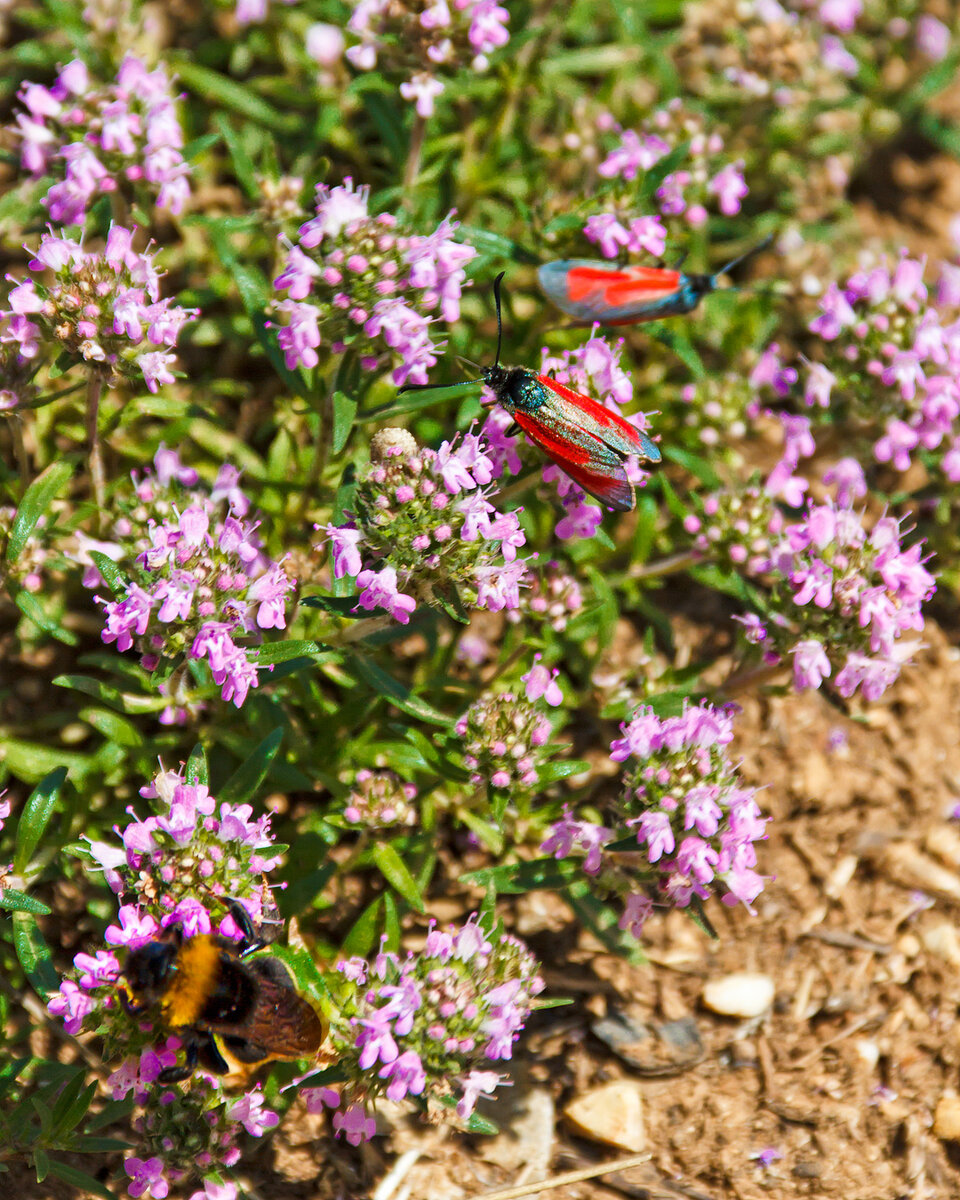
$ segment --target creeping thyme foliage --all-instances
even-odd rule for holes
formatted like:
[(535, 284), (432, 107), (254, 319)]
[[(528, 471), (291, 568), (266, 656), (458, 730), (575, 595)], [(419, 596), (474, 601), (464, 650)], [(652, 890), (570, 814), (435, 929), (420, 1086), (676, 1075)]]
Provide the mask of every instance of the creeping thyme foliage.
[(527, 541), (515, 512), (502, 513), (495, 507), (496, 490), (490, 486), (494, 467), (482, 438), (472, 432), (442, 444), (437, 451), (419, 446), (406, 430), (381, 430), (371, 441), (371, 463), (356, 487), (350, 525), (329, 525), (324, 529), (332, 548), (335, 577), (355, 576), (360, 592), (357, 604), (366, 609), (385, 608), (396, 621), (406, 624), (419, 601), (459, 616), (470, 606), (494, 611), (519, 608), (520, 589), (527, 582), (528, 562), (517, 554)]
[(274, 285), (289, 295), (274, 305), (277, 313), (285, 318), (278, 335), (288, 366), (316, 367), (322, 343), (335, 355), (354, 350), (366, 370), (374, 370), (384, 361), (401, 360), (391, 373), (395, 384), (427, 382), (427, 369), (437, 363), (437, 347), (430, 330), (437, 312), (447, 324), (457, 320), (465, 266), (476, 255), (473, 248), (453, 240), (457, 224), (448, 217), (428, 237), (408, 232), (406, 223), (389, 213), (369, 213), (369, 187), (354, 188), (350, 178), (341, 186), (317, 185), (316, 214), (299, 228), (298, 241), (289, 247), (284, 268)]
[(44, 234), (29, 265), (34, 274), (17, 283), (7, 296), (7, 310), (0, 310), (0, 341), (15, 347), (20, 360), (54, 359), (61, 352), (77, 357), (91, 370), (101, 371), (111, 387), (123, 380), (142, 381), (151, 392), (157, 392), (159, 384), (173, 382), (174, 349), (183, 325), (196, 316), (196, 311), (160, 298), (160, 274), (153, 262), (155, 254), (133, 250), (134, 231), (112, 224), (103, 251), (86, 251), (78, 241), (54, 232)]
[[(371, 965), (356, 957), (339, 963), (339, 1015), (331, 1036), (339, 1065), (348, 1078), (338, 1097), (345, 1109), (334, 1117), (334, 1128), (355, 1144), (371, 1135), (364, 1105), (380, 1095), (394, 1101), (417, 1096), (438, 1114), (454, 1102), (459, 1119), (468, 1120), (480, 1094), (491, 1094), (502, 1081), (502, 1064), (512, 1058), (514, 1044), (543, 986), (535, 960), (519, 940), (501, 932), (488, 932), (473, 917), (458, 929), (431, 929), (422, 953), (403, 958), (382, 949)], [(307, 1100), (318, 1109), (332, 1101), (319, 1088)]]
[[(752, 910), (779, 869), (778, 778), (755, 767), (782, 690), (799, 714), (829, 703), (858, 719), (865, 744), (889, 704), (911, 703), (930, 652), (956, 624), (960, 577), (960, 228), (943, 156), (956, 151), (949, 101), (960, 44), (957, 7), (930, 0), (718, 0), (713, 4), (520, 5), (512, 0), (234, 0), (168, 5), (129, 0), (0, 0), (7, 106), (0, 225), (7, 263), (0, 287), (0, 1002), (0, 1170), (35, 1171), (74, 1188), (162, 1200), (241, 1200), (253, 1144), (311, 1110), (303, 1189), (375, 1194), (382, 1155), (353, 1149), (383, 1130), (387, 1103), (473, 1135), (511, 1118), (500, 1098), (523, 1038), (545, 978), (563, 978), (567, 947), (636, 956), (650, 914), (678, 909), (709, 924), (715, 899)], [(195, 1030), (132, 1006), (124, 969), (144, 944), (215, 937), (222, 952), (251, 944), (241, 905), (262, 948), (331, 1031), (309, 1060), (171, 1081), (192, 1060)], [(690, 313), (613, 328), (572, 326), (539, 289), (539, 267), (574, 258), (595, 264), (602, 290), (620, 267), (684, 271), (702, 296)], [(566, 385), (636, 426), (663, 451), (652, 470), (581, 437), (582, 408), (559, 392), (543, 410), (533, 388), (503, 407), (477, 379), (495, 359)], [(632, 512), (609, 512), (574, 481), (580, 455), (588, 474), (624, 472), (636, 494)], [(34, 989), (68, 1037), (38, 1039)], [(749, 961), (758, 921), (721, 923)], [(899, 211), (870, 215), (889, 163)], [(512, 936), (548, 924), (559, 936), (531, 941), (546, 969)], [(737, 694), (750, 716), (738, 726), (743, 775), (731, 751)], [(702, 285), (733, 260), (732, 287)], [(911, 1192), (908, 1177), (858, 1192)]]
[(134, 499), (115, 526), (119, 542), (100, 546), (115, 563), (128, 565), (134, 576), (117, 599), (98, 598), (104, 617), (103, 640), (123, 651), (136, 647), (147, 670), (190, 662), (205, 662), (224, 699), (240, 707), (258, 680), (258, 669), (244, 648), (252, 636), (259, 638), (263, 630), (285, 628), (287, 598), (295, 586), (281, 563), (272, 562), (263, 552), (257, 532), (258, 522), (247, 519), (249, 502), (237, 484), (237, 471), (228, 465), (223, 466), (211, 493), (191, 486), (197, 483), (196, 472), (182, 466), (175, 452), (161, 448), (155, 459), (155, 470), (134, 486)]
[(38, 83), (26, 83), (18, 96), (23, 108), (15, 119), (22, 167), (36, 179), (44, 175), (63, 176), (47, 190), (43, 201), (53, 222), (65, 225), (82, 224), (87, 210), (98, 195), (152, 195), (158, 207), (179, 215), (190, 195), (189, 168), (182, 155), (184, 141), (170, 80), (162, 64), (151, 71), (136, 55), (128, 54), (120, 65), (115, 81), (103, 86), (92, 79), (85, 63), (77, 58), (61, 69), (50, 89)]
[[(719, 709), (705, 703), (686, 707), (681, 716), (662, 719), (644, 705), (621, 728), (622, 736), (611, 743), (610, 758), (622, 765), (622, 791), (608, 813), (606, 826), (567, 814), (553, 826), (541, 849), (559, 859), (575, 856), (600, 893), (618, 896), (624, 905), (619, 927), (639, 938), (645, 921), (657, 907), (688, 907), (694, 899), (705, 900), (715, 893), (725, 904), (751, 906), (763, 888), (764, 878), (758, 873), (755, 843), (765, 837), (766, 822), (755, 799), (756, 788), (743, 787), (726, 749), (733, 737), (733, 708)], [(639, 869), (624, 865), (621, 851), (633, 840), (644, 857)]]

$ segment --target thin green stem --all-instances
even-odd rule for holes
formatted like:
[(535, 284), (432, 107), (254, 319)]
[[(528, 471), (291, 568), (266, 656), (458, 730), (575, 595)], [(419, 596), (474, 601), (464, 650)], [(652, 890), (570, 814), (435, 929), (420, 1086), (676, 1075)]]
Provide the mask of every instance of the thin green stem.
[(701, 561), (701, 556), (692, 551), (684, 551), (670, 557), (650, 563), (638, 564), (630, 568), (627, 576), (631, 579), (640, 579), (657, 578), (668, 575), (681, 572)]
[(23, 491), (27, 489), (31, 481), (30, 474), (30, 467), (23, 436), (23, 421), (18, 415), (12, 415), (9, 424), (14, 450), (18, 465)]
[(355, 621), (348, 628), (323, 636), (323, 645), (338, 646), (350, 644), (359, 641), (368, 636), (394, 625), (395, 621), (390, 615), (385, 614), (374, 617), (366, 618)]
[(403, 187), (405, 192), (409, 192), (415, 183), (420, 171), (421, 160), (426, 130), (426, 119), (415, 113), (403, 179)]
[(99, 407), (103, 389), (103, 375), (97, 370), (93, 370), (88, 379), (86, 403), (86, 426), (90, 457), (89, 462), (94, 498), (98, 512), (97, 517), (98, 527), (102, 524), (106, 502), (106, 489), (105, 474), (99, 430)]
[(786, 664), (782, 662), (772, 664), (764, 664), (733, 673), (717, 686), (715, 693), (719, 699), (730, 697), (767, 682), (784, 672)]
[(513, 500), (538, 482), (542, 474), (537, 470), (524, 475), (496, 494), (496, 499), (501, 502)]

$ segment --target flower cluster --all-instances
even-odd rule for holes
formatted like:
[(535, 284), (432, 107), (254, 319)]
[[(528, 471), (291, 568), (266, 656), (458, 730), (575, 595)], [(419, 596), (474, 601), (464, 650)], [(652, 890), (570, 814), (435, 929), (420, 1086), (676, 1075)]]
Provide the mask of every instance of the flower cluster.
[[(648, 427), (647, 415), (642, 412), (623, 414), (621, 408), (633, 399), (633, 381), (619, 363), (624, 339), (612, 344), (595, 333), (580, 346), (554, 355), (544, 347), (541, 372), (605, 405), (644, 432)], [(555, 485), (565, 512), (554, 530), (559, 539), (586, 538), (593, 535), (602, 518), (602, 511), (598, 504), (588, 501), (585, 492), (558, 465), (550, 463), (543, 468), (543, 481)], [(490, 449), (494, 478), (500, 478), (506, 470), (516, 475), (522, 468), (521, 452), (525, 444), (522, 436), (508, 433), (514, 419), (498, 405), (490, 411), (481, 432)], [(631, 483), (642, 486), (648, 477), (633, 457), (625, 462), (626, 474)]]
[(679, 404), (675, 410), (682, 426), (693, 431), (704, 447), (711, 450), (744, 437), (748, 430), (747, 418), (756, 415), (755, 389), (741, 373), (731, 371), (711, 373), (693, 383), (683, 385), (679, 392)]
[(693, 517), (687, 528), (699, 527), (698, 546), (702, 552), (723, 558), (768, 588), (767, 610), (743, 617), (748, 640), (761, 647), (769, 662), (790, 655), (797, 689), (816, 688), (829, 678), (838, 694), (849, 699), (859, 687), (866, 700), (876, 700), (897, 678), (903, 665), (920, 645), (916, 639), (904, 640), (904, 635), (924, 629), (922, 605), (935, 591), (935, 580), (923, 564), (923, 544), (902, 545), (900, 523), (891, 516), (881, 517), (868, 534), (848, 495), (846, 503), (810, 504), (802, 520), (788, 525), (768, 494), (752, 488), (748, 494), (707, 500), (704, 523)]
[[(620, 926), (638, 937), (655, 904), (686, 908), (696, 895), (703, 901), (715, 892), (727, 904), (743, 903), (749, 908), (763, 888), (764, 878), (756, 872), (755, 843), (765, 837), (766, 822), (755, 800), (756, 789), (743, 786), (726, 750), (733, 737), (733, 707), (719, 708), (703, 703), (685, 708), (681, 716), (660, 719), (650, 707), (642, 706), (621, 728), (622, 736), (611, 743), (611, 759), (623, 764), (623, 790), (607, 816), (608, 825), (573, 818), (569, 812), (553, 826), (541, 849), (559, 860), (572, 855), (583, 860), (583, 869), (600, 891), (626, 897)], [(635, 838), (644, 859), (639, 871), (618, 861), (623, 839)], [(605, 848), (618, 842), (617, 851)]]
[(391, 771), (374, 771), (364, 768), (357, 771), (344, 812), (344, 819), (352, 825), (357, 825), (372, 829), (414, 825), (418, 814), (412, 804), (418, 792), (414, 784), (404, 783)]
[(508, 11), (495, 0), (417, 0), (356, 0), (346, 29), (358, 40), (346, 50), (346, 57), (358, 70), (372, 70), (377, 66), (386, 76), (406, 75), (399, 91), (405, 100), (416, 103), (416, 111), (422, 119), (432, 115), (437, 97), (443, 93), (445, 85), (439, 74), (453, 75), (465, 65), (478, 72), (487, 70), (489, 54), (509, 42)]
[(117, 831), (119, 842), (88, 841), (87, 856), (119, 897), (134, 888), (137, 903), (121, 903), (114, 923), (107, 925), (104, 949), (76, 954), (73, 969), (47, 1004), (50, 1012), (64, 1021), (67, 1032), (95, 1031), (104, 1038), (108, 1060), (122, 1054), (125, 1059), (106, 1081), (114, 1101), (131, 1094), (144, 1112), (133, 1121), (142, 1143), (139, 1156), (128, 1157), (124, 1165), (131, 1196), (165, 1197), (170, 1184), (208, 1173), (216, 1180), (220, 1166), (232, 1166), (240, 1157), (238, 1138), (242, 1128), (255, 1137), (278, 1122), (277, 1115), (264, 1108), (260, 1086), (230, 1101), (222, 1093), (218, 1082), (198, 1075), (188, 1090), (172, 1084), (159, 1091), (154, 1085), (163, 1070), (178, 1065), (181, 1041), (127, 1010), (118, 1000), (125, 954), (178, 927), (186, 938), (211, 933), (237, 940), (242, 934), (228, 908), (228, 899), (241, 904), (257, 927), (264, 920), (263, 876), (277, 866), (282, 848), (274, 844), (267, 815), (254, 820), (251, 805), (217, 802), (204, 784), (186, 782), (181, 773), (162, 770), (140, 795), (152, 802), (154, 813), (141, 819), (132, 809), (129, 824)]
[(335, 577), (356, 576), (360, 589), (359, 606), (366, 609), (383, 608), (404, 625), (420, 600), (463, 618), (466, 608), (475, 607), (496, 611), (519, 607), (520, 588), (526, 581), (527, 563), (516, 554), (526, 541), (515, 512), (501, 513), (491, 504), (493, 465), (482, 438), (468, 432), (460, 441), (443, 442), (438, 451), (420, 447), (406, 430), (384, 429), (371, 440), (371, 463), (356, 485), (351, 524), (324, 527), (332, 548)]
[(859, 64), (832, 30), (826, 35), (813, 7), (800, 0), (797, 13), (781, 6), (778, 0), (737, 0), (736, 4), (721, 2), (711, 6), (695, 6), (684, 14), (684, 27), (677, 50), (678, 66), (688, 85), (700, 95), (729, 100), (731, 92), (737, 93), (742, 103), (770, 100), (775, 109), (791, 109), (814, 102), (835, 102), (843, 97), (842, 79), (857, 74)]
[[(687, 146), (687, 157), (682, 167), (667, 174), (654, 193), (663, 218), (680, 218), (694, 228), (707, 222), (711, 206), (727, 217), (737, 214), (748, 189), (743, 177), (743, 162), (729, 162), (724, 153), (724, 138), (715, 131), (707, 132), (701, 117), (686, 110), (678, 98), (654, 113), (639, 130), (623, 129), (605, 115), (604, 127), (619, 134), (619, 142), (598, 167), (601, 177), (629, 184), (642, 172), (648, 171), (680, 146)], [(660, 234), (652, 218), (641, 218), (643, 239), (660, 245)], [(630, 223), (624, 232), (635, 241), (641, 237)], [(615, 236), (610, 225), (608, 237)], [(595, 220), (610, 220), (606, 216)]]
[(43, 198), (52, 221), (65, 225), (83, 224), (88, 209), (96, 197), (120, 191), (154, 196), (157, 206), (178, 215), (189, 196), (189, 167), (182, 155), (184, 141), (169, 80), (162, 65), (150, 72), (139, 58), (128, 54), (121, 64), (115, 82), (101, 87), (91, 82), (86, 64), (76, 59), (61, 69), (51, 89), (36, 83), (25, 83), (18, 96), (25, 111), (18, 113), (16, 130), (21, 144), (21, 166), (33, 176), (53, 175), (59, 178)]
[[(63, 351), (101, 372), (112, 387), (124, 378), (142, 379), (152, 393), (157, 391), (160, 384), (174, 382), (171, 366), (176, 358), (169, 350), (176, 346), (181, 328), (197, 311), (172, 304), (170, 298), (160, 299), (159, 276), (151, 255), (133, 250), (134, 231), (112, 224), (103, 251), (86, 251), (79, 242), (51, 232), (43, 235), (30, 267), (36, 274), (15, 285), (7, 296), (7, 310), (0, 310), (0, 342), (14, 346), (21, 361), (37, 360), (43, 348), (54, 358)], [(53, 281), (45, 284), (39, 277), (45, 271), (53, 272)]]
[(448, 217), (428, 237), (405, 232), (398, 219), (389, 213), (369, 214), (369, 187), (354, 188), (350, 178), (341, 186), (318, 185), (315, 216), (300, 227), (297, 244), (290, 246), (283, 270), (274, 283), (289, 296), (274, 305), (275, 311), (286, 318), (277, 335), (288, 366), (316, 367), (323, 333), (333, 353), (358, 352), (364, 369), (375, 370), (386, 353), (402, 360), (393, 372), (394, 383), (427, 383), (427, 370), (437, 362), (436, 347), (430, 337), (431, 313), (438, 310), (446, 323), (457, 321), (465, 266), (475, 255), (475, 250), (452, 239), (458, 225)]
[(549, 624), (556, 632), (563, 632), (572, 618), (582, 611), (584, 602), (579, 580), (556, 562), (549, 562), (542, 571), (533, 574), (529, 589), (522, 594), (520, 610), (509, 610), (506, 615), (509, 622), (517, 624), (527, 617)]
[[(137, 647), (146, 670), (155, 670), (164, 660), (178, 664), (186, 659), (206, 662), (223, 698), (240, 707), (258, 680), (258, 670), (240, 643), (264, 630), (286, 628), (286, 598), (295, 586), (280, 564), (265, 557), (256, 534), (258, 524), (245, 518), (250, 503), (237, 485), (235, 468), (224, 466), (210, 494), (196, 487), (196, 472), (182, 466), (174, 452), (161, 448), (156, 457), (156, 471), (135, 484), (133, 501), (115, 529), (118, 542), (102, 544), (101, 550), (136, 576), (119, 598), (102, 600), (104, 616), (103, 640), (124, 651)], [(90, 570), (85, 581), (96, 587), (97, 573)]]
[(332, 1025), (331, 1038), (339, 1066), (349, 1077), (339, 1096), (325, 1088), (305, 1089), (304, 1094), (310, 1109), (343, 1104), (333, 1119), (334, 1130), (355, 1145), (371, 1136), (374, 1122), (366, 1115), (366, 1101), (382, 1096), (394, 1102), (417, 1096), (437, 1117), (455, 1103), (458, 1118), (468, 1120), (480, 1095), (493, 1093), (501, 1081), (499, 1064), (512, 1058), (513, 1047), (543, 985), (535, 959), (521, 942), (508, 934), (488, 932), (473, 917), (459, 929), (441, 930), (431, 927), (422, 953), (403, 959), (382, 949), (371, 965), (358, 957), (338, 963), (340, 1016)]
[[(960, 480), (960, 267), (944, 262), (934, 297), (929, 295), (924, 279), (925, 261), (908, 257), (904, 252), (896, 263), (884, 262), (865, 266), (841, 285), (831, 284), (819, 301), (819, 313), (809, 325), (818, 342), (815, 361), (803, 363), (797, 387), (808, 407), (830, 409), (834, 418), (852, 418), (859, 425), (875, 429), (882, 422), (883, 431), (872, 446), (876, 460), (904, 472), (921, 452), (933, 459), (951, 484)], [(791, 389), (772, 380), (775, 391), (782, 395)]]
[[(511, 799), (529, 793), (537, 786), (540, 768), (550, 755), (551, 722), (532, 699), (519, 696), (509, 690), (480, 696), (459, 719), (455, 727), (457, 735), (461, 739), (464, 764), (471, 773), (471, 783), (478, 788), (487, 788), (509, 792)], [(545, 668), (540, 668), (547, 678), (547, 688), (552, 680)]]

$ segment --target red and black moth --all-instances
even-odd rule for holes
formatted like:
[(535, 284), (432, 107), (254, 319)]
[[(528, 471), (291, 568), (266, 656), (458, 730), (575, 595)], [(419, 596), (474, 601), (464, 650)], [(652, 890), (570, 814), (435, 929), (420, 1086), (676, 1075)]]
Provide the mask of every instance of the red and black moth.
[[(631, 511), (635, 504), (634, 489), (625, 472), (625, 460), (634, 455), (643, 467), (661, 462), (660, 449), (633, 425), (591, 398), (581, 394), (551, 378), (523, 367), (505, 367), (500, 365), (502, 339), (501, 298), (502, 272), (494, 281), (498, 334), (495, 365), (482, 369), (480, 378), (452, 386), (474, 386), (482, 382), (491, 388), (499, 404), (504, 407), (530, 440), (587, 492), (615, 511)], [(401, 391), (422, 390), (446, 385), (424, 385), (405, 386)]]
[(705, 295), (717, 290), (720, 277), (767, 246), (773, 238), (769, 237), (726, 264), (714, 274), (687, 274), (678, 268), (656, 267), (637, 265), (622, 267), (610, 262), (579, 259), (554, 261), (539, 267), (538, 276), (542, 290), (560, 309), (584, 324), (619, 325), (635, 324), (688, 313), (694, 310)]

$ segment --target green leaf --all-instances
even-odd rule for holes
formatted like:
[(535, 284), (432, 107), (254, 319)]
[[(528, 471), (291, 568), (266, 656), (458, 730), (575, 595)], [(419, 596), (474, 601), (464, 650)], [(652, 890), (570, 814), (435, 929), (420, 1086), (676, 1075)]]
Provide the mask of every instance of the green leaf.
[(52, 815), (67, 774), (66, 768), (58, 767), (45, 776), (32, 792), (21, 814), (17, 828), (14, 856), (14, 870), (17, 875), (22, 875), (32, 858)]
[(373, 847), (372, 858), (383, 875), (393, 888), (415, 909), (420, 912), (424, 911), (423, 898), (415, 881), (393, 845), (387, 842), (379, 842)]
[(346, 662), (349, 670), (353, 671), (378, 694), (386, 698), (398, 708), (412, 716), (430, 723), (445, 726), (450, 725), (450, 718), (411, 693), (408, 688), (371, 661), (357, 654), (348, 654)]
[(659, 322), (650, 322), (645, 329), (650, 336), (673, 352), (684, 364), (695, 378), (702, 379), (708, 375), (707, 369), (699, 353), (682, 327), (671, 327)]
[(261, 191), (253, 163), (246, 151), (239, 136), (231, 123), (223, 113), (216, 113), (215, 124), (227, 147), (236, 176), (247, 196), (250, 200), (259, 201), (261, 197)]
[(709, 489), (718, 489), (721, 485), (720, 478), (709, 461), (679, 446), (669, 445), (663, 448), (663, 454), (664, 458), (680, 465)]
[(337, 390), (333, 397), (333, 420), (332, 449), (334, 454), (340, 454), (345, 447), (357, 413), (358, 405), (357, 401)]
[(129, 581), (124, 573), (112, 558), (99, 551), (91, 550), (90, 556), (107, 585), (115, 595), (123, 595), (129, 590)]
[(8, 563), (14, 563), (22, 552), (27, 541), (51, 503), (73, 475), (74, 463), (68, 459), (60, 459), (46, 468), (28, 487), (21, 500), (11, 526), (5, 554)]
[(341, 955), (347, 958), (355, 956), (366, 957), (375, 944), (379, 925), (379, 914), (384, 900), (381, 895), (371, 902), (356, 921), (346, 936), (341, 947)]
[(0, 909), (13, 912), (19, 911), (36, 915), (49, 915), (52, 910), (42, 902), (16, 889), (6, 888), (0, 892)]
[(185, 775), (186, 783), (191, 786), (209, 786), (209, 770), (205, 750), (202, 744), (197, 743), (191, 752), (186, 765)]
[(249, 660), (259, 666), (283, 663), (299, 657), (326, 659), (331, 651), (314, 641), (292, 639), (288, 640), (272, 643), (247, 651)]
[(487, 254), (493, 257), (534, 265), (538, 265), (541, 261), (538, 255), (523, 247), (515, 241), (501, 234), (479, 227), (461, 224), (457, 232), (457, 240), (461, 241), (473, 246), (480, 254)]
[(53, 182), (51, 178), (45, 176), (38, 180), (28, 180), (16, 187), (10, 188), (0, 200), (0, 229), (23, 229), (30, 221), (33, 216), (40, 211), (40, 200), (46, 194)]
[[(37, 1181), (42, 1182), (46, 1177), (50, 1169), (50, 1162), (49, 1157), (44, 1149), (39, 1146), (35, 1146), (33, 1150), (33, 1156), (36, 1173)], [(45, 1137), (48, 1130), (44, 1129), (43, 1133)]]
[(245, 86), (182, 55), (177, 55), (174, 60), (176, 74), (207, 108), (219, 105), (272, 130), (280, 132), (290, 132), (300, 123), (294, 115), (281, 113)]
[(560, 760), (551, 763), (547, 763), (538, 769), (538, 779), (542, 786), (590, 770), (590, 764), (582, 760)]
[(81, 1067), (67, 1083), (57, 1098), (52, 1111), (53, 1126), (52, 1131), (55, 1138), (62, 1139), (64, 1135), (73, 1130), (88, 1110), (98, 1086), (95, 1081), (85, 1086), (86, 1072)]
[(41, 630), (67, 645), (75, 646), (78, 642), (77, 636), (62, 626), (56, 618), (45, 610), (36, 595), (24, 589), (20, 589), (14, 596), (14, 602), (26, 618)]
[(488, 888), (493, 886), (499, 894), (522, 894), (532, 890), (565, 888), (572, 880), (582, 875), (582, 862), (572, 859), (556, 860), (550, 856), (518, 864), (508, 864), (468, 873), (460, 877), (461, 883)]
[(92, 677), (77, 675), (59, 675), (52, 680), (54, 685), (78, 691), (91, 696), (107, 706), (126, 713), (137, 714), (161, 711), (169, 705), (169, 696), (148, 696), (140, 694), (121, 692), (119, 688)]
[(12, 917), (14, 932), (14, 947), (21, 966), (29, 981), (44, 1002), (48, 996), (59, 989), (60, 980), (54, 967), (50, 950), (38, 927), (35, 915), (22, 912), (13, 912)]
[(206, 225), (218, 256), (225, 267), (232, 275), (245, 310), (252, 323), (258, 340), (275, 371), (291, 392), (308, 402), (313, 398), (299, 373), (288, 368), (274, 333), (269, 330), (265, 308), (270, 298), (270, 290), (266, 279), (256, 267), (238, 257), (222, 223), (210, 221)]
[(88, 1192), (101, 1197), (105, 1200), (118, 1200), (117, 1195), (91, 1175), (84, 1171), (58, 1160), (49, 1160), (48, 1165), (49, 1173), (82, 1192)]
[[(439, 386), (434, 390), (404, 394), (404, 399), (386, 406), (365, 413), (358, 418), (360, 423), (379, 422), (396, 416), (421, 410), (451, 399), (462, 398), (466, 387), (472, 385), (453, 384), (444, 386)], [(479, 389), (482, 384), (478, 382), (474, 385)]]
[(635, 939), (617, 927), (618, 917), (611, 908), (592, 894), (589, 882), (580, 878), (563, 891), (564, 897), (571, 906), (581, 923), (612, 953), (636, 965), (643, 965), (647, 960)]
[(284, 734), (283, 728), (279, 727), (267, 735), (217, 792), (218, 799), (232, 804), (247, 803), (258, 792), (281, 745)]
[(78, 713), (79, 718), (85, 721), (112, 743), (119, 746), (136, 747), (143, 744), (143, 736), (138, 728), (130, 721), (116, 712), (94, 707), (84, 707)]

